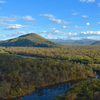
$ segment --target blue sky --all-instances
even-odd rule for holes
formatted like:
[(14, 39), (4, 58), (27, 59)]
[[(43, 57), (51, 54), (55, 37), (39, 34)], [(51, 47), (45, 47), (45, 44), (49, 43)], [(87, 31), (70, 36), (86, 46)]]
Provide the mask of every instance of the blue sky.
[(76, 40), (83, 39), (91, 39), (100, 40), (100, 0), (1, 0), (0, 3), (0, 40), (4, 40), (13, 38), (17, 37), (21, 35), (27, 34), (33, 32), (42, 36), (48, 39), (72, 39)]

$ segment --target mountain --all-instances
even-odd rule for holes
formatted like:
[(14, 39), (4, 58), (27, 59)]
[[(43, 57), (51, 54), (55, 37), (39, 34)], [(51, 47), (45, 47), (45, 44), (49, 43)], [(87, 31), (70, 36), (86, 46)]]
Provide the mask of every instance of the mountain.
[(83, 45), (90, 45), (95, 42), (97, 41), (95, 40), (88, 39), (76, 40), (69, 40), (57, 39), (49, 39), (53, 42), (54, 42), (62, 44), (67, 44), (80, 45), (78, 44)]
[(23, 35), (18, 37), (18, 38), (11, 39), (1, 42), (0, 41), (0, 46), (6, 46), (4, 47), (12, 46), (16, 47), (17, 46), (30, 47), (56, 47), (61, 46), (59, 44), (52, 42), (34, 33), (30, 33), (30, 34)]
[(100, 41), (95, 41), (97, 42), (92, 43), (92, 45), (99, 45), (100, 47)]

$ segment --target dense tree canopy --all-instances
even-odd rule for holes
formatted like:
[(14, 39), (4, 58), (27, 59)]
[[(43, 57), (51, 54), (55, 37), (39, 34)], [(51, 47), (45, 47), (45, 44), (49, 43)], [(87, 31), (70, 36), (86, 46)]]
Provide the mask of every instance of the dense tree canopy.
[[(95, 77), (95, 75), (93, 72), (93, 70), (100, 72), (100, 47), (98, 46), (71, 46), (73, 45), (65, 47), (59, 48), (54, 48), (26, 47), (10, 47), (4, 48), (6, 47), (0, 47), (0, 97), (5, 98), (13, 98), (28, 94), (29, 93), (33, 91), (37, 88), (53, 84), (57, 83), (64, 82), (72, 80), (81, 79), (85, 79), (88, 77)], [(68, 93), (70, 94), (67, 94), (60, 96), (56, 99), (60, 99), (61, 100), (63, 98), (66, 100), (71, 100), (67, 98), (74, 98), (73, 100), (77, 98), (77, 100), (90, 98), (95, 98), (94, 94), (98, 94), (100, 93), (93, 88), (95, 87), (91, 88), (94, 89), (94, 90), (91, 90), (90, 87), (86, 86), (88, 87), (87, 97), (84, 93), (85, 90), (86, 92), (86, 89), (85, 83), (87, 84), (89, 83), (83, 82), (81, 86), (83, 86), (82, 89), (82, 93), (81, 91), (79, 95), (78, 92), (71, 94), (70, 93), (71, 89)], [(39, 57), (38, 59), (26, 58), (24, 58), (18, 55), (34, 56)], [(99, 79), (97, 82), (97, 85), (99, 85)], [(83, 95), (81, 99), (81, 94), (82, 94)], [(95, 85), (95, 81), (93, 84)], [(74, 92), (74, 88), (72, 87)], [(83, 88), (84, 86), (85, 88), (83, 90)], [(92, 84), (91, 81), (90, 84)], [(76, 87), (78, 86), (76, 85), (75, 85)]]
[(95, 74), (94, 74), (92, 69), (90, 68), (80, 67), (80, 65), (78, 64), (74, 64), (74, 65), (66, 60), (62, 61), (57, 59), (45, 58), (34, 59), (30, 58), (24, 58), (20, 56), (18, 56), (14, 54), (10, 54), (1, 50), (0, 57), (0, 97), (5, 98), (13, 98), (24, 95), (33, 91), (37, 88), (44, 86), (66, 81), (78, 79), (83, 79), (89, 77), (95, 77)]
[(97, 80), (83, 81), (79, 83), (78, 83), (71, 87), (69, 91), (65, 94), (61, 96), (57, 96), (59, 97), (51, 100), (100, 100), (100, 79)]
[(66, 60), (75, 62), (79, 63), (78, 62), (85, 64), (94, 64), (92, 63), (99, 64), (100, 62), (100, 47), (98, 46), (74, 46), (70, 45), (70, 46), (59, 48), (45, 48), (29, 47), (10, 47), (3, 49), (6, 51), (10, 53), (22, 55), (27, 55), (31, 56), (44, 57), (44, 58), (46, 57), (55, 59)]

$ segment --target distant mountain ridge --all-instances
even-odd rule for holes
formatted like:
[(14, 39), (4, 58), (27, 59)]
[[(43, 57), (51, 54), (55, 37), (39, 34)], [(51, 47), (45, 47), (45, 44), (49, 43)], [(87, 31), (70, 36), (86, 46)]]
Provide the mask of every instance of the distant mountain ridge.
[(92, 43), (92, 45), (99, 45), (100, 47), (100, 41), (95, 41), (97, 42)]
[(12, 46), (16, 47), (17, 46), (30, 47), (58, 47), (59, 45), (59, 44), (52, 42), (51, 41), (44, 38), (39, 35), (38, 35), (34, 33), (30, 33), (30, 34), (23, 35), (18, 37), (18, 38), (11, 39), (4, 41), (0, 42), (0, 46), (4, 46), (9, 47), (7, 46)]
[(98, 42), (95, 40), (88, 39), (76, 40), (69, 40), (57, 39), (50, 39), (50, 41), (62, 44), (67, 44), (80, 45), (90, 45), (94, 43), (94, 42)]

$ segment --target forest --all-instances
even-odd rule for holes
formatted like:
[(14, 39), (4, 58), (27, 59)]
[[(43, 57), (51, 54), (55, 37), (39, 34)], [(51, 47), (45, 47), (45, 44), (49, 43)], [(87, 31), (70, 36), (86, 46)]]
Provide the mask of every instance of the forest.
[(70, 89), (66, 94), (62, 95), (61, 94), (58, 98), (50, 99), (53, 100), (100, 100), (100, 79), (97, 80), (83, 81), (79, 83), (76, 84), (70, 88)]
[[(61, 48), (51, 48), (31, 47), (0, 47), (0, 98), (9, 99), (11, 99), (23, 96), (29, 94), (38, 88), (43, 87), (54, 84), (57, 84), (62, 82), (66, 82), (71, 80), (86, 79), (89, 77), (91, 78), (95, 78), (97, 74), (93, 72), (96, 71), (100, 72), (100, 51), (100, 47), (98, 46), (78, 46), (70, 45), (68, 46), (64, 46)], [(77, 85), (72, 86), (70, 90), (65, 94), (54, 99), (55, 100), (65, 100), (84, 100), (85, 97), (85, 100), (92, 100), (98, 96), (99, 94), (99, 79), (95, 81), (91, 80), (87, 82), (83, 81), (80, 83), (75, 84)], [(38, 59), (26, 58), (21, 57), (20, 55), (26, 55), (31, 56), (38, 57)], [(87, 91), (86, 94), (84, 94), (84, 91)], [(78, 92), (79, 89), (82, 92)], [(91, 85), (94, 84), (93, 86)], [(68, 98), (73, 98), (71, 99)]]
[(84, 46), (78, 45), (76, 46), (72, 45), (69, 45), (65, 46), (57, 48), (49, 48), (33, 47), (8, 47), (3, 49), (8, 52), (13, 54), (24, 55), (33, 56), (45, 58), (47, 57), (48, 58), (54, 59), (67, 60), (71, 62), (81, 63), (86, 64), (99, 64), (100, 62), (100, 46), (96, 46), (88, 45), (89, 46), (85, 45), (87, 46), (83, 45)]

